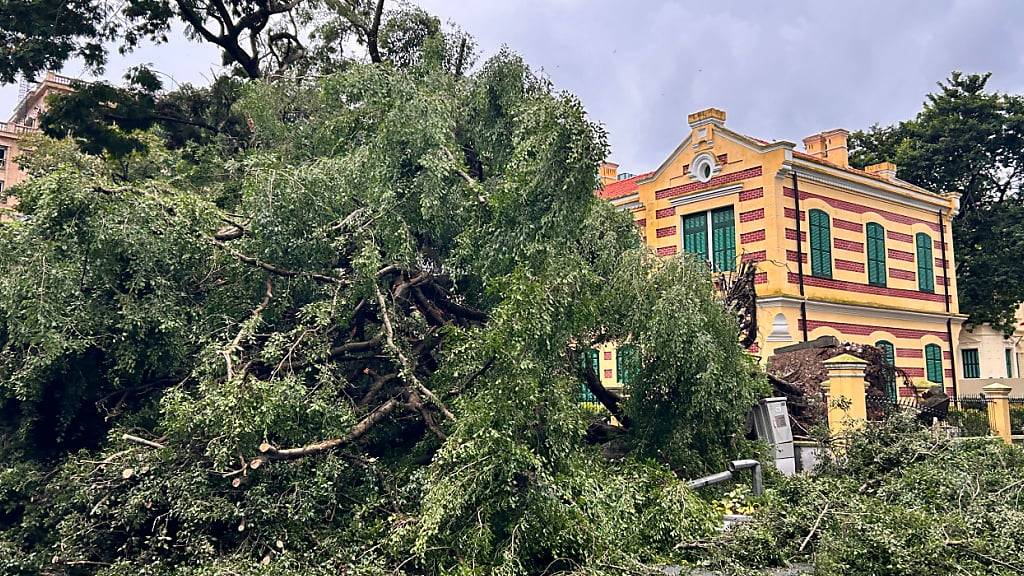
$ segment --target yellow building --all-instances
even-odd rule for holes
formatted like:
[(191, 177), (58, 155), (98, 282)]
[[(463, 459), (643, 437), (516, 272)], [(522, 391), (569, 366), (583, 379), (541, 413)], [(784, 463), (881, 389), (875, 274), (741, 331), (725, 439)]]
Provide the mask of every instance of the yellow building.
[(18, 165), (16, 159), (21, 150), (19, 143), (23, 135), (39, 131), (39, 118), (46, 108), (46, 98), (53, 93), (64, 94), (73, 91), (72, 84), (73, 80), (49, 71), (42, 81), (35, 86), (22, 97), (10, 118), (7, 122), (0, 122), (0, 210), (11, 207), (13, 201), (4, 197), (6, 189), (19, 183), (26, 177)]
[[(959, 208), (958, 193), (934, 193), (897, 179), (895, 164), (883, 163), (860, 170), (848, 166), (847, 130), (832, 130), (804, 138), (804, 152), (788, 141), (768, 142), (737, 133), (725, 127), (726, 113), (714, 108), (688, 115), (689, 133), (663, 163), (653, 171), (638, 175), (619, 174), (617, 164), (603, 163), (600, 175), (603, 187), (598, 194), (622, 210), (630, 211), (645, 240), (658, 254), (668, 257), (685, 251), (701, 255), (715, 271), (732, 272), (742, 260), (757, 265), (758, 339), (751, 351), (767, 359), (776, 348), (824, 336), (879, 346), (916, 381), (941, 383), (953, 394), (960, 372), (954, 356), (964, 316), (959, 314), (950, 221)], [(607, 385), (616, 383), (614, 351), (601, 349), (600, 371)]]

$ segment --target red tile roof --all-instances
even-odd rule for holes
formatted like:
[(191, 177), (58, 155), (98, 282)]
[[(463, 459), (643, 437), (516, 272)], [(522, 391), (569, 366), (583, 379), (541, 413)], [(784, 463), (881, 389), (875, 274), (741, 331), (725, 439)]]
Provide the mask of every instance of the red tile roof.
[(633, 193), (637, 190), (639, 181), (653, 174), (653, 172), (649, 172), (624, 179), (615, 181), (596, 191), (599, 197), (606, 200), (610, 200), (626, 196)]

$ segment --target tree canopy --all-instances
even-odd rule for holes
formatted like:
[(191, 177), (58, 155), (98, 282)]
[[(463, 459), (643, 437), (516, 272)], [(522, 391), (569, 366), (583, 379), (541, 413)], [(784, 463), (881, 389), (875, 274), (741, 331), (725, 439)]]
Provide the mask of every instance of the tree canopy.
[[(169, 148), (161, 125), (117, 125), (116, 133), (142, 142), (115, 153), (85, 153), (72, 141), (37, 137), (24, 164), (33, 177), (18, 188), (20, 218), (0, 225), (0, 572), (16, 574), (295, 574), (644, 573), (650, 563), (673, 558), (678, 542), (711, 534), (718, 518), (680, 479), (722, 468), (726, 459), (752, 453), (743, 439), (745, 413), (765, 387), (763, 375), (738, 344), (736, 317), (718, 302), (704, 264), (688, 257), (660, 260), (645, 247), (630, 219), (594, 197), (597, 164), (606, 154), (605, 137), (573, 96), (558, 91), (506, 51), (467, 74), (452, 65), (450, 50), (437, 50), (397, 65), (352, 62), (319, 78), (254, 80), (243, 83), (229, 113), (245, 120), (245, 147), (193, 141), (187, 149)], [(628, 399), (603, 388), (581, 359), (587, 348), (605, 342), (632, 343), (642, 364)], [(613, 459), (586, 432), (597, 417), (577, 402), (582, 387), (590, 387), (622, 422)]]
[[(107, 61), (109, 48), (115, 45), (122, 52), (130, 51), (144, 41), (163, 42), (173, 27), (182, 26), (189, 38), (217, 46), (221, 51), (223, 63), (245, 77), (256, 78), (279, 73), (296, 66), (309, 68), (319, 63), (340, 61), (343, 48), (348, 41), (364, 45), (372, 62), (382, 62), (381, 37), (387, 35), (389, 14), (385, 10), (385, 0), (129, 0), (122, 2), (108, 2), (101, 0), (13, 0), (0, 5), (0, 39), (7, 48), (0, 55), (0, 83), (13, 83), (19, 75), (31, 79), (44, 70), (58, 68), (70, 58), (79, 57), (94, 71), (102, 70)], [(423, 25), (428, 31), (437, 27), (432, 18), (410, 19), (400, 10), (395, 13), (408, 24)]]
[(953, 220), (959, 302), (974, 323), (987, 323), (1010, 332), (1015, 328), (1014, 312), (1024, 300), (1024, 287), (1019, 280), (1024, 274), (1024, 199), (1021, 189), (1024, 173), (1024, 96), (994, 92), (986, 88), (990, 75), (954, 73), (939, 85), (939, 91), (928, 96), (923, 109), (916, 118), (886, 127), (877, 126), (851, 135), (851, 164), (861, 167), (878, 162), (893, 161), (899, 166), (899, 178), (937, 192), (957, 192), (961, 194), (961, 211)]

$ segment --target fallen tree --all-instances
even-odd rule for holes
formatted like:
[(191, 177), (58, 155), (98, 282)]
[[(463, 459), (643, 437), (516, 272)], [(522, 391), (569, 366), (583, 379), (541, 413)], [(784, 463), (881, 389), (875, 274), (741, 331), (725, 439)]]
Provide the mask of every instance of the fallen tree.
[[(190, 574), (247, 573), (308, 574), (642, 573), (677, 554), (676, 543), (714, 531), (718, 517), (679, 480), (721, 468), (728, 459), (752, 453), (742, 437), (745, 412), (765, 387), (762, 374), (737, 343), (737, 316), (720, 305), (704, 265), (688, 257), (661, 261), (644, 246), (629, 218), (594, 197), (597, 163), (607, 154), (603, 135), (573, 96), (555, 91), (511, 53), (501, 53), (468, 75), (447, 65), (466, 45), (437, 35), (409, 67), (349, 62), (340, 73), (320, 77), (246, 83), (233, 113), (246, 119), (249, 140), (244, 147), (194, 146), (185, 157), (161, 144), (160, 134), (132, 133), (146, 145), (123, 157), (89, 156), (69, 141), (35, 140), (30, 181), (16, 190), (24, 218), (0, 225), (0, 572), (12, 574)], [(629, 399), (615, 404), (627, 428), (614, 462), (586, 443), (587, 413), (578, 407), (582, 353), (592, 345), (628, 338), (639, 350), (641, 368)]]

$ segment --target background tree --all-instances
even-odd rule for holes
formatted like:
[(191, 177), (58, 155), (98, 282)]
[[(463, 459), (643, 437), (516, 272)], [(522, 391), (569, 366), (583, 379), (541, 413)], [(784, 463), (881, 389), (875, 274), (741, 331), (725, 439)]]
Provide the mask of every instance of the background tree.
[[(230, 151), (249, 142), (247, 121), (231, 111), (245, 81), (269, 75), (277, 82), (305, 82), (306, 78), (339, 70), (360, 59), (359, 54), (344, 54), (341, 48), (354, 42), (365, 46), (370, 62), (406, 68), (428, 57), (443, 62), (446, 69), (457, 75), (470, 65), (473, 46), (468, 36), (456, 30), (442, 31), (440, 20), (415, 7), (401, 6), (387, 11), (383, 0), (369, 2), (334, 0), (325, 2), (308, 0), (283, 3), (207, 3), (200, 9), (180, 1), (177, 14), (167, 6), (145, 2), (126, 3), (119, 18), (148, 30), (150, 39), (159, 40), (178, 14), (196, 39), (221, 46), (231, 73), (218, 77), (207, 87), (182, 86), (166, 93), (158, 73), (145, 66), (133, 67), (125, 76), (126, 84), (119, 87), (106, 82), (77, 83), (74, 93), (52, 97), (40, 127), (53, 138), (72, 136), (84, 151), (94, 154), (106, 152), (119, 157), (141, 149), (143, 142), (131, 133), (159, 126), (167, 145), (176, 149), (191, 144), (218, 141)], [(35, 73), (31, 67), (43, 62), (57, 67), (70, 55), (54, 48), (50, 57), (32, 57), (30, 62), (20, 62), (17, 51), (1, 55), (12, 69), (21, 66), (23, 75)], [(106, 35), (95, 32), (95, 41), (114, 42), (118, 33), (124, 36), (122, 50), (131, 49), (142, 37), (131, 29), (114, 28)], [(87, 63), (97, 70), (106, 57), (101, 44), (94, 46), (98, 53)], [(223, 32), (218, 37), (205, 28), (216, 25)], [(283, 32), (278, 20), (286, 22), (289, 29)], [(195, 20), (200, 12), (205, 19)]]
[(976, 324), (987, 322), (1010, 333), (1015, 327), (1014, 313), (1024, 299), (1024, 286), (1018, 281), (1024, 273), (1024, 201), (1020, 186), (1024, 178), (1024, 97), (988, 91), (985, 87), (991, 75), (967, 75), (955, 72), (944, 82), (939, 84), (939, 91), (928, 96), (923, 109), (916, 118), (888, 127), (875, 126), (865, 132), (855, 132), (851, 138), (851, 163), (860, 167), (882, 161), (896, 161), (902, 179), (937, 192), (961, 192), (961, 212), (953, 221), (960, 305)]

